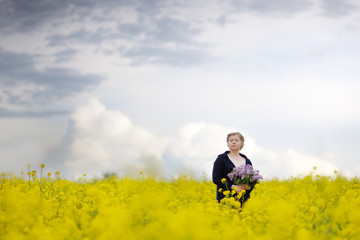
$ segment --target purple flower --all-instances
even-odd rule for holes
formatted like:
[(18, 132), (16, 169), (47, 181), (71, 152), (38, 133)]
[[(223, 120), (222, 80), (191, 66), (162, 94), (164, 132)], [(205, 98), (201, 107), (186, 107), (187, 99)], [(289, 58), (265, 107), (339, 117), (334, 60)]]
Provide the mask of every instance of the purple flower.
[(250, 165), (243, 165), (233, 169), (232, 172), (227, 175), (231, 181), (235, 184), (244, 184), (244, 183), (248, 184), (253, 187), (254, 186), (261, 180), (264, 178), (260, 175), (258, 170), (254, 170), (252, 166)]

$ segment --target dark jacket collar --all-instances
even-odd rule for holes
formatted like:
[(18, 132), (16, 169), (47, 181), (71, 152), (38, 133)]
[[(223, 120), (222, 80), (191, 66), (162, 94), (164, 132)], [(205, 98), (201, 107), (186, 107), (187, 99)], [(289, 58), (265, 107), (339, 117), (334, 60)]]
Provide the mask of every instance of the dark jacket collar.
[[(231, 152), (229, 151), (225, 151), (225, 152), (219, 155), (219, 156), (226, 157), (227, 159), (228, 156), (227, 155)], [(238, 154), (246, 159), (249, 159), (246, 157), (247, 156), (241, 153)]]
[[(228, 153), (230, 153), (230, 151), (225, 151), (225, 152), (219, 155), (221, 157), (229, 163), (229, 164), (234, 165), (230, 159), (228, 157)], [(245, 158), (247, 166), (248, 165), (252, 165), (251, 161), (247, 158), (247, 156), (241, 153), (238, 154), (243, 157), (244, 158)]]

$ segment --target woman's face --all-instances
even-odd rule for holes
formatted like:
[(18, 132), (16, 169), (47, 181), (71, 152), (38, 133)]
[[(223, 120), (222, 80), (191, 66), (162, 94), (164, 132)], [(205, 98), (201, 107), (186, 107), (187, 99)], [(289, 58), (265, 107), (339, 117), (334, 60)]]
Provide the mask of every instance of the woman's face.
[(242, 143), (239, 137), (240, 136), (234, 135), (230, 137), (227, 143), (230, 150), (239, 150), (241, 149), (243, 144)]

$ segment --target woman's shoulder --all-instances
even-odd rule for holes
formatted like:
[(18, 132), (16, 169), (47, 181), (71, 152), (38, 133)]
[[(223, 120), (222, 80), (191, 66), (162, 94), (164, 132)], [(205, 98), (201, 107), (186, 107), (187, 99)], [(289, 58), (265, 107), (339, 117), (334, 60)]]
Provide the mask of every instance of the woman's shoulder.
[(250, 160), (245, 154), (239, 153), (241, 157), (242, 155), (243, 159), (244, 157), (246, 161), (246, 164), (248, 164), (252, 165), (252, 162)]
[(241, 153), (239, 153), (240, 156), (246, 159), (248, 159), (248, 158), (245, 154)]
[(220, 154), (217, 156), (217, 160), (221, 160), (226, 159), (228, 158), (227, 153), (228, 155), (229, 151), (225, 151), (225, 152)]
[(228, 153), (231, 151), (225, 151), (225, 152), (218, 155), (218, 157), (226, 157), (227, 159), (228, 155)]

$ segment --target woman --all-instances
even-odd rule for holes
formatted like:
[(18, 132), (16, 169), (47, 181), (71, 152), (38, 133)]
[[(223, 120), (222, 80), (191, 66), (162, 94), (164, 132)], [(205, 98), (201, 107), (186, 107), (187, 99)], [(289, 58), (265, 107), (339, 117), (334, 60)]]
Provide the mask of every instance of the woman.
[[(246, 190), (242, 203), (250, 198), (250, 193), (252, 190), (248, 184), (244, 184), (234, 185), (230, 180), (227, 175), (229, 173), (235, 168), (245, 164), (248, 165), (252, 165), (251, 161), (243, 154), (239, 152), (244, 145), (244, 137), (238, 132), (234, 132), (227, 135), (227, 143), (229, 150), (218, 156), (214, 163), (212, 177), (213, 182), (217, 185), (217, 199), (219, 203), (224, 197), (223, 193), (219, 192), (219, 189), (227, 190), (227, 188), (236, 189), (237, 193), (242, 190)], [(226, 180), (223, 184), (222, 179), (225, 178)]]

